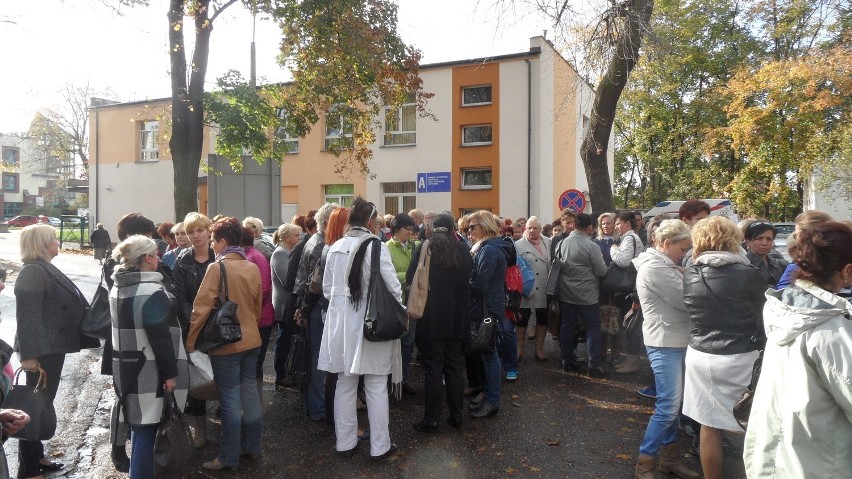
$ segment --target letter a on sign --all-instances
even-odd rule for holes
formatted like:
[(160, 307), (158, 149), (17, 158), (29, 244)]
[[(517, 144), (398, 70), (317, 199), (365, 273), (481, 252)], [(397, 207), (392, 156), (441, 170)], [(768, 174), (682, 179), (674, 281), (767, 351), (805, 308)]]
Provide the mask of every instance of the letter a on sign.
[(425, 191), (427, 187), (426, 186), (426, 175), (419, 175), (417, 188), (419, 189), (417, 190)]

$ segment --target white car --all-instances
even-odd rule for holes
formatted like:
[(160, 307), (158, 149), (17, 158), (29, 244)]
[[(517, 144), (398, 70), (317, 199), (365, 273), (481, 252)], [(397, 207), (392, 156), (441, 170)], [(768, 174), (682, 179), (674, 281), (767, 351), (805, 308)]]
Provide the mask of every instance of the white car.
[(777, 223), (773, 223), (776, 233), (774, 241), (774, 249), (780, 253), (788, 261), (792, 261), (792, 259), (788, 253), (788, 248), (787, 241), (794, 231), (795, 227), (795, 223), (782, 222)]
[(48, 217), (48, 221), (50, 225), (58, 229), (61, 225), (61, 221), (59, 218), (53, 217)]

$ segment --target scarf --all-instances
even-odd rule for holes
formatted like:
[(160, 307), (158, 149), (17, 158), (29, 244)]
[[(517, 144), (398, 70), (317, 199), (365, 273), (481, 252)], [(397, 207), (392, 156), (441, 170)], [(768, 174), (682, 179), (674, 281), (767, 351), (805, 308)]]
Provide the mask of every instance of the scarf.
[(229, 254), (238, 254), (242, 259), (246, 259), (246, 255), (245, 251), (242, 247), (238, 246), (227, 246), (227, 247), (220, 252), (220, 253), (215, 256), (215, 260), (218, 261), (222, 259)]
[(542, 257), (546, 257), (546, 253), (543, 249), (542, 244), (541, 237), (538, 238), (538, 240), (534, 240), (528, 237), (526, 239), (534, 246), (537, 251)]

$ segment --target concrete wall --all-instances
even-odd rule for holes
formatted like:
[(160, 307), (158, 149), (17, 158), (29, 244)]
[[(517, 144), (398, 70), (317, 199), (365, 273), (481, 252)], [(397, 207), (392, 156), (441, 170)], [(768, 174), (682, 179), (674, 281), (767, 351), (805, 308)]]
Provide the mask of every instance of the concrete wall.
[(259, 218), (265, 225), (276, 226), (281, 225), (281, 208), (280, 169), (276, 162), (267, 162), (262, 166), (249, 157), (244, 158), (244, 166), (240, 173), (234, 172), (227, 159), (218, 155), (210, 155), (207, 160), (212, 168), (219, 173), (208, 174), (207, 186), (208, 198), (208, 216), (212, 217), (218, 214), (240, 218), (251, 216)]

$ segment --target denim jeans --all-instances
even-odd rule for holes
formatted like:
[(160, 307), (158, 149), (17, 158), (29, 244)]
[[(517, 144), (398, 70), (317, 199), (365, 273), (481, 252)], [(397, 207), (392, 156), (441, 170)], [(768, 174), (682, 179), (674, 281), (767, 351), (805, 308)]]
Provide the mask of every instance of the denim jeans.
[(507, 372), (512, 371), (517, 372), (519, 367), (518, 361), (517, 344), (517, 338), (515, 328), (515, 324), (503, 314), (498, 324), (498, 345), (503, 369)]
[(317, 369), (319, 355), (324, 324), (324, 313), (319, 306), (313, 308), (308, 322), (307, 333), (307, 341), (310, 349), (311, 361), (311, 368), (310, 377), (307, 383), (301, 386), (301, 390), (307, 414), (311, 419), (317, 420), (323, 417), (325, 413), (325, 401), (324, 397), (325, 381), (326, 372)]
[(151, 425), (131, 425), (131, 451), (129, 475), (131, 479), (153, 479), (154, 475), (153, 466), (154, 462), (153, 451), (158, 428), (157, 424)]
[(661, 446), (674, 443), (678, 441), (679, 413), (683, 397), (684, 379), (684, 361), (687, 348), (656, 347), (646, 346), (648, 356), (654, 375), (656, 387), (656, 397), (655, 410), (650, 420), (640, 447), (640, 454), (652, 456), (657, 456)]
[(579, 305), (559, 301), (561, 321), (560, 332), (560, 340), (561, 358), (564, 364), (575, 362), (573, 353), (576, 348), (576, 327), (579, 316), (586, 321), (586, 335), (589, 363), (590, 367), (600, 365), (602, 343), (600, 329), (600, 310), (599, 304)]
[[(218, 456), (219, 461), (225, 466), (238, 467), (241, 450), (251, 454), (259, 454), (261, 450), (261, 408), (256, 383), (256, 367), (259, 347), (244, 352), (222, 355), (210, 355), (216, 385), (220, 398), (220, 409), (222, 425), (222, 434)], [(244, 436), (241, 441), (241, 429), (244, 429)]]
[(484, 368), (484, 388), (485, 400), (494, 405), (499, 405), (500, 399), (501, 373), (501, 367), (497, 349), (493, 352), (481, 355)]

